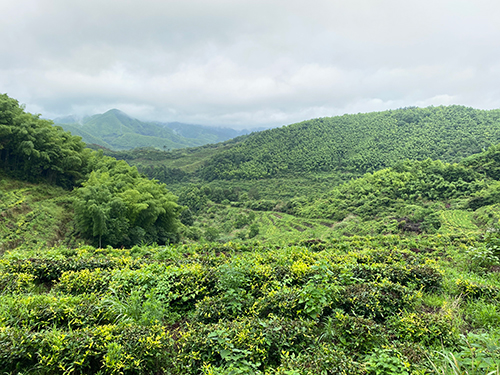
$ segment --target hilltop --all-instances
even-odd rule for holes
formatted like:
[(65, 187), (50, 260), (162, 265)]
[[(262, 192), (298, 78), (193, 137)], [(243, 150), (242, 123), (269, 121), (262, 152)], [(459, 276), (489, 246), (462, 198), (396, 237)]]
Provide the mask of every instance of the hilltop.
[(185, 124), (177, 122), (168, 123), (154, 122), (145, 122), (134, 118), (117, 109), (112, 109), (104, 113), (78, 119), (74, 115), (55, 119), (55, 123), (75, 135), (81, 136), (84, 142), (88, 144), (94, 144), (111, 149), (121, 150), (142, 147), (153, 147), (159, 149), (166, 150), (197, 146), (224, 141), (247, 132), (227, 128), (207, 127), (199, 125)]

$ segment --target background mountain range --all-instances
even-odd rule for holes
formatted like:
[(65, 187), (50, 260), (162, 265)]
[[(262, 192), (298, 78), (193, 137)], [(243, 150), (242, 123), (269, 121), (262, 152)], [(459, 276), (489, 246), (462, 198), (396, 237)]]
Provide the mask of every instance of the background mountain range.
[(54, 119), (55, 124), (61, 126), (64, 130), (69, 131), (74, 135), (81, 136), (83, 141), (88, 144), (94, 144), (114, 150), (121, 150), (144, 147), (152, 147), (165, 150), (199, 146), (209, 143), (215, 143), (224, 141), (251, 132), (247, 130), (238, 130), (227, 128), (210, 127), (176, 122), (167, 123), (155, 122), (144, 122), (131, 117), (118, 109), (112, 109), (104, 113), (80, 118), (73, 116), (67, 116)]

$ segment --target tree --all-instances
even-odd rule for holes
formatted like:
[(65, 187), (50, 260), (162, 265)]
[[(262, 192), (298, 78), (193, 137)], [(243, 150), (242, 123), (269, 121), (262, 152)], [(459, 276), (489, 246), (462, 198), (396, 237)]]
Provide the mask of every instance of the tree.
[(67, 188), (73, 188), (87, 172), (87, 162), (91, 151), (86, 149), (80, 137), (75, 137), (61, 128), (54, 126), (51, 121), (39, 119), (39, 115), (33, 115), (24, 111), (17, 101), (4, 94), (0, 96), (0, 167), (15, 177), (30, 181), (35, 181), (39, 179), (44, 179), (51, 183)]
[(107, 157), (97, 156), (93, 164), (99, 168), (91, 173), (88, 180), (84, 182), (82, 187), (76, 190), (74, 206), (75, 212), (75, 220), (78, 230), (86, 237), (92, 240), (98, 245), (127, 246), (143, 243), (154, 243), (163, 244), (177, 242), (179, 238), (179, 217), (182, 207), (176, 203), (177, 197), (170, 193), (164, 184), (141, 177), (136, 168), (128, 166), (126, 162), (117, 160)]
[(207, 241), (213, 242), (219, 239), (220, 233), (218, 229), (213, 227), (208, 227), (205, 231), (204, 236)]

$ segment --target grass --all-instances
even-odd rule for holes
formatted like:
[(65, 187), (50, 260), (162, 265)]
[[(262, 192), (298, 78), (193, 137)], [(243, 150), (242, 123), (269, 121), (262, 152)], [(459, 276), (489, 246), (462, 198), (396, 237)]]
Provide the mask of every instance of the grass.
[(0, 253), (20, 246), (29, 247), (50, 247), (57, 244), (68, 243), (72, 229), (72, 214), (70, 192), (58, 187), (44, 184), (32, 184), (3, 177), (0, 184)]
[(474, 213), (469, 211), (461, 210), (444, 210), (440, 212), (440, 217), (442, 224), (440, 231), (442, 233), (453, 233), (480, 232), (478, 226), (474, 223), (473, 218)]

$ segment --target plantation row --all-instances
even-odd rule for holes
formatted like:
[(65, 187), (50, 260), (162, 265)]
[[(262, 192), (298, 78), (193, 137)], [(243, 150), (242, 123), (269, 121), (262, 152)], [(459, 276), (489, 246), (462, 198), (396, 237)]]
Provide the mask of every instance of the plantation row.
[[(283, 247), (236, 243), (164, 247), (135, 247), (130, 250), (100, 249), (85, 246), (77, 249), (22, 250), (5, 253), (0, 262), (0, 362), (5, 373), (53, 374), (57, 373), (230, 374), (244, 373), (271, 374), (423, 374), (442, 364), (443, 355), (454, 355), (460, 362), (474, 360), (480, 371), (492, 371), (500, 361), (499, 332), (500, 273), (489, 243), (473, 237), (437, 235), (410, 239), (393, 236), (344, 238), (330, 242), (308, 241)], [(476, 348), (472, 356), (468, 346)]]

